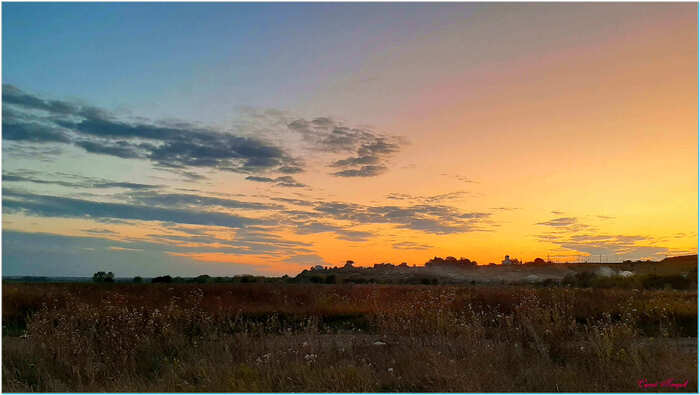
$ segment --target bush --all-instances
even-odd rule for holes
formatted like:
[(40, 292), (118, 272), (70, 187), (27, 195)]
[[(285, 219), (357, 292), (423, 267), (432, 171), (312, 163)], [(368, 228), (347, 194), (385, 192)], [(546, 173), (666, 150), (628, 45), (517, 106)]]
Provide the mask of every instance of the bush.
[(578, 287), (586, 288), (591, 287), (596, 277), (594, 273), (590, 272), (580, 272), (573, 275), (567, 275), (562, 281), (564, 284), (573, 286)]
[(173, 278), (171, 276), (167, 275), (163, 276), (155, 277), (150, 281), (153, 283), (171, 283), (173, 282)]
[(114, 274), (111, 272), (106, 273), (102, 271), (98, 272), (96, 272), (93, 276), (93, 281), (99, 283), (110, 283), (114, 282)]
[(644, 289), (691, 289), (698, 286), (695, 283), (695, 278), (685, 278), (680, 275), (662, 276), (654, 274), (650, 274), (643, 277), (641, 281)]

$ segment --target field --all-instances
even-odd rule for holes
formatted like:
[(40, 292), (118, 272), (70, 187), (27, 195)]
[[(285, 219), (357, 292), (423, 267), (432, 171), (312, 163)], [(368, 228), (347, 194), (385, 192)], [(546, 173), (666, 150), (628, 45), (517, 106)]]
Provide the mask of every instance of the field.
[[(5, 283), (3, 287), (3, 388), (4, 392), (55, 391), (83, 392), (264, 391), (349, 392), (511, 391), (582, 392), (635, 391), (697, 391), (697, 291), (508, 286), (249, 284), (97, 284)], [(639, 389), (639, 384), (668, 381), (686, 386)]]

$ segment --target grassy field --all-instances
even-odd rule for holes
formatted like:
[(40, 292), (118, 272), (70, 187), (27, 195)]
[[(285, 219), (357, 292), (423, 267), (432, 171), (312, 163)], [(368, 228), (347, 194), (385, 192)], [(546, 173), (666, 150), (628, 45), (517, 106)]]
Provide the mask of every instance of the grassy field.
[[(697, 291), (507, 286), (342, 285), (284, 284), (3, 284), (3, 391), (83, 392), (262, 391), (367, 391), (460, 391), (573, 392), (644, 391), (697, 391)], [(639, 389), (640, 379), (650, 383), (671, 379), (673, 383), (687, 382), (687, 387)]]

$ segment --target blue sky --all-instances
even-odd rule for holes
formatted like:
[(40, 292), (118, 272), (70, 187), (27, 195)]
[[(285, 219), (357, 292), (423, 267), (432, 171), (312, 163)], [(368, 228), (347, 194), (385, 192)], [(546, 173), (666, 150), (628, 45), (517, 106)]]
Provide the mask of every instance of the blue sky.
[[(450, 15), (442, 6), (345, 4), (147, 3), (108, 3), (30, 4), (8, 3), (4, 6), (3, 49), (10, 55), (3, 58), (4, 79), (28, 90), (53, 96), (80, 98), (102, 106), (170, 117), (175, 115), (213, 122), (227, 121), (226, 115), (239, 106), (305, 108), (300, 102), (313, 101), (315, 90), (326, 87), (339, 75), (357, 73), (369, 55), (380, 55), (385, 49), (411, 39), (423, 31), (440, 25)], [(459, 14), (468, 15), (468, 7), (458, 7)]]

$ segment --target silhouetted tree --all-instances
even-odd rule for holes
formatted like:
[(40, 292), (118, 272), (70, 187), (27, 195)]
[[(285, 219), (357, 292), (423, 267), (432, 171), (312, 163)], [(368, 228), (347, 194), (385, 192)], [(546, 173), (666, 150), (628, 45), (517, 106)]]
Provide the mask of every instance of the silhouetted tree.
[(476, 266), (477, 262), (476, 261), (472, 261), (466, 258), (460, 258), (459, 260), (454, 257), (449, 256), (444, 259), (440, 257), (434, 257), (424, 265), (427, 267), (444, 267), (463, 268), (472, 267)]
[(142, 277), (138, 276), (135, 276), (133, 279), (133, 283), (142, 283), (143, 281)]
[(96, 272), (93, 276), (93, 280), (94, 282), (103, 283), (110, 283), (114, 282), (114, 275), (111, 271), (106, 273), (102, 271), (99, 272)]
[(167, 275), (163, 276), (161, 276), (152, 278), (151, 282), (154, 283), (171, 283), (173, 282), (173, 278), (171, 276)]

